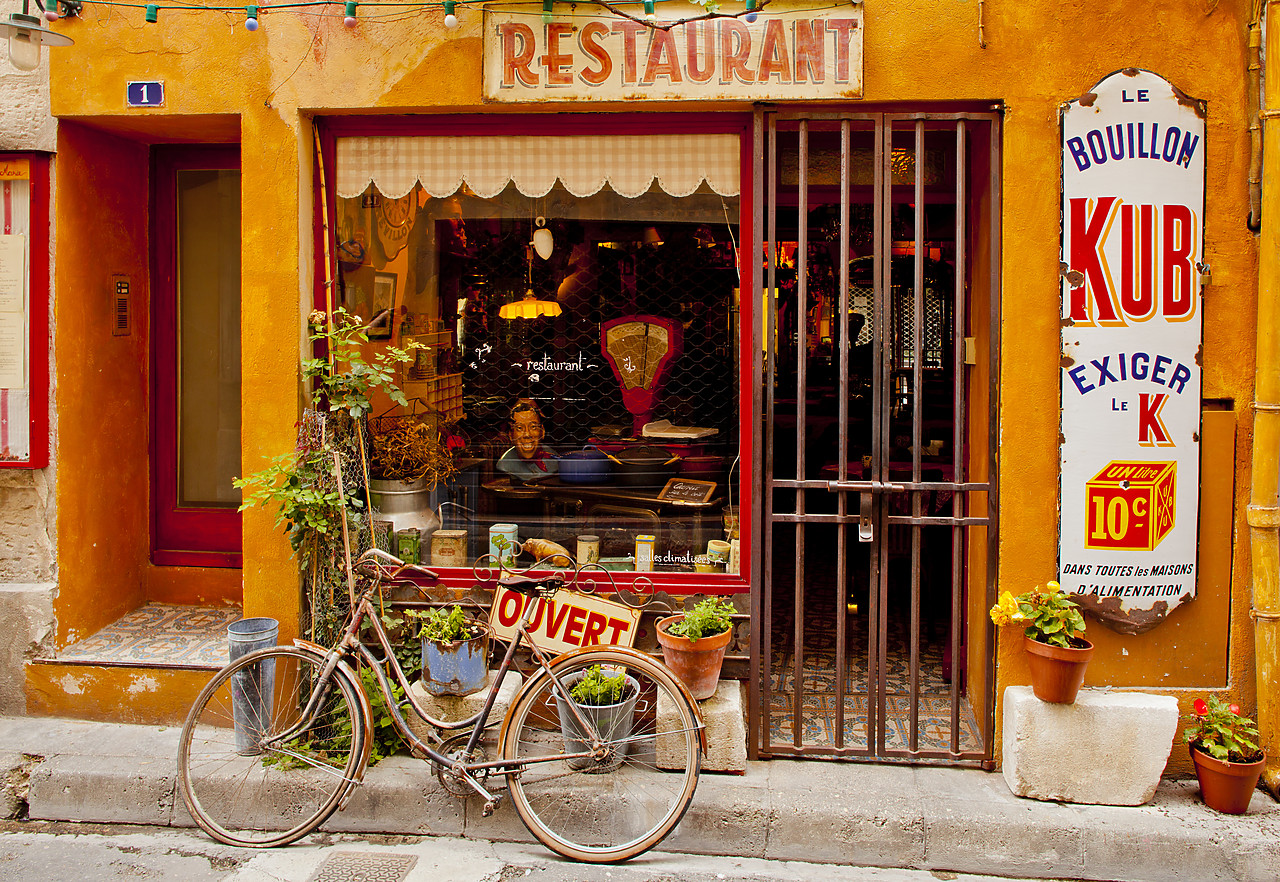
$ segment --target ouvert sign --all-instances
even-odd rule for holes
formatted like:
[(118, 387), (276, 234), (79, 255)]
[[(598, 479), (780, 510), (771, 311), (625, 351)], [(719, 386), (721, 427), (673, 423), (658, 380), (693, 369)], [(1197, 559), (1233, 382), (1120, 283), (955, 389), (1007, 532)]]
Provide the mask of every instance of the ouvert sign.
[[(641, 100), (809, 100), (862, 97), (862, 4), (837, 5), (819, 10), (769, 4), (752, 23), (735, 16), (681, 22), (702, 15), (702, 6), (661, 2), (662, 18), (652, 23), (585, 11), (585, 6), (555, 5), (550, 22), (543, 21), (541, 4), (497, 4), (484, 8), (484, 98), (493, 102)], [(637, 19), (644, 13), (636, 6)]]

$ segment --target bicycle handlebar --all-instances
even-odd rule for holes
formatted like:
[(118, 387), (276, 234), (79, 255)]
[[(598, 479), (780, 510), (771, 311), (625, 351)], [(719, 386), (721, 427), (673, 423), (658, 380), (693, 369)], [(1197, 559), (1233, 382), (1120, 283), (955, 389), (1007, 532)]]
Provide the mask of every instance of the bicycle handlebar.
[(360, 556), (355, 565), (355, 569), (362, 574), (374, 578), (378, 583), (399, 582), (413, 582), (407, 575), (419, 574), (438, 581), (439, 576), (436, 572), (416, 564), (407, 564), (389, 553), (375, 547), (369, 549)]

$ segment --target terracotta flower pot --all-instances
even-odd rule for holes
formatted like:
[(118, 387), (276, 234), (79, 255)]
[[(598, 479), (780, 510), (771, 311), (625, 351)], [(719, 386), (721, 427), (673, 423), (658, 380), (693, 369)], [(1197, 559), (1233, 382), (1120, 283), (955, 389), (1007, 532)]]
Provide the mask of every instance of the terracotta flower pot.
[(702, 637), (695, 641), (668, 633), (667, 628), (685, 617), (682, 613), (661, 619), (657, 624), (657, 636), (662, 648), (664, 662), (685, 685), (696, 700), (705, 700), (715, 693), (724, 656), (732, 637), (732, 628), (721, 633)]
[(1074, 703), (1078, 691), (1083, 682), (1086, 667), (1094, 651), (1092, 642), (1082, 648), (1064, 648), (1043, 643), (1024, 637), (1024, 646), (1030, 667), (1033, 691), (1036, 697), (1046, 702), (1068, 704)]
[(1256, 787), (1265, 763), (1265, 756), (1251, 763), (1236, 763), (1219, 760), (1193, 747), (1190, 751), (1204, 802), (1209, 807), (1222, 813), (1243, 814), (1247, 812), (1252, 795)]

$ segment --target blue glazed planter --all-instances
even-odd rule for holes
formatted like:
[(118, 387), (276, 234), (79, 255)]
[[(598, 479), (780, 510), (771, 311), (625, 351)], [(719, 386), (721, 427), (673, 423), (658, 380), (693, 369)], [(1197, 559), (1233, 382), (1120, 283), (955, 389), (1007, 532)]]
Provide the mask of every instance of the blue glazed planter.
[(422, 652), (423, 686), (430, 695), (467, 695), (485, 688), (488, 677), (488, 661), (489, 631), (486, 625), (484, 632), (475, 638), (447, 643), (441, 643), (427, 639), (421, 640)]

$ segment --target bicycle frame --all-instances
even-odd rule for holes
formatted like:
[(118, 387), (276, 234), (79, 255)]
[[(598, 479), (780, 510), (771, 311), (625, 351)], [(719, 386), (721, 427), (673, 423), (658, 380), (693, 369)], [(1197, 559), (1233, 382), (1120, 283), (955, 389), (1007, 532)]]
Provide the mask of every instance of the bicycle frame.
[[(273, 744), (284, 744), (307, 726), (317, 711), (321, 694), (341, 662), (356, 655), (373, 670), (396, 730), (409, 745), (443, 767), (451, 770), (479, 795), (485, 798), (487, 809), (497, 801), (470, 772), (486, 769), (499, 774), (509, 774), (533, 763), (592, 757), (602, 742), (593, 725), (579, 709), (551, 668), (559, 656), (549, 658), (537, 645), (527, 627), (546, 599), (540, 594), (529, 595), (519, 622), (480, 711), (466, 720), (448, 722), (435, 719), (419, 703), (395, 655), (385, 628), (371, 601), (374, 592), (380, 590), (381, 582), (377, 580), (359, 596), (350, 621), (337, 645), (326, 652), (321, 674), (298, 723), (272, 740)], [(403, 690), (414, 713), (421, 719), (440, 731), (453, 731), (473, 727), (464, 753), (471, 754), (481, 738), (506, 673), (511, 669), (516, 651), (526, 642), (537, 665), (551, 680), (554, 688), (564, 701), (586, 733), (591, 733), (592, 750), (519, 760), (498, 760), (475, 763), (458, 762), (439, 752), (417, 736), (393, 699), (391, 684), (384, 665), (358, 637), (366, 622), (370, 623), (392, 675)], [(363, 694), (363, 684), (356, 682), (357, 689)]]

